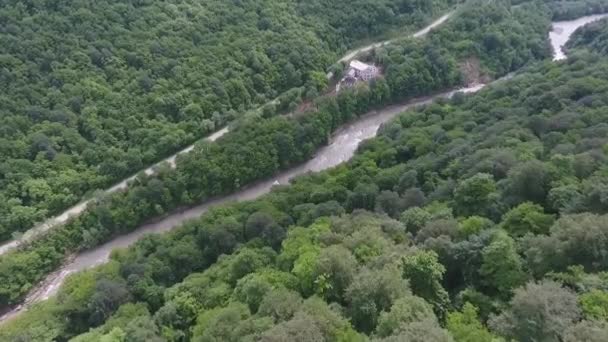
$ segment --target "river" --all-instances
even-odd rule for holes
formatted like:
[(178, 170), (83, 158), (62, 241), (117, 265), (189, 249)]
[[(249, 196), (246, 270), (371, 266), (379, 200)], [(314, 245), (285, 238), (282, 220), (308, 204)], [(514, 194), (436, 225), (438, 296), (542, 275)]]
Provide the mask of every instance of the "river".
[[(26, 306), (35, 302), (46, 299), (55, 294), (67, 276), (72, 273), (77, 272), (107, 262), (113, 249), (127, 247), (135, 242), (146, 234), (167, 232), (180, 225), (185, 221), (199, 217), (211, 207), (234, 201), (242, 201), (254, 199), (269, 192), (274, 185), (281, 184), (288, 184), (290, 179), (308, 172), (321, 171), (338, 165), (350, 159), (354, 154), (360, 142), (375, 136), (380, 125), (390, 120), (400, 113), (412, 108), (429, 103), (438, 98), (448, 98), (457, 92), (471, 93), (482, 89), (486, 85), (478, 85), (411, 101), (403, 105), (390, 106), (378, 111), (373, 111), (364, 115), (357, 120), (342, 127), (334, 133), (329, 144), (319, 149), (314, 158), (303, 164), (283, 172), (270, 179), (258, 182), (230, 195), (206, 202), (200, 205), (175, 213), (155, 222), (143, 225), (133, 232), (123, 235), (95, 248), (79, 254), (59, 270), (49, 275), (42, 285), (28, 295), (24, 303)], [(0, 321), (7, 319), (20, 311), (23, 306), (19, 306), (12, 311), (1, 317)]]
[[(55, 294), (68, 275), (106, 262), (112, 250), (129, 246), (146, 234), (166, 232), (180, 225), (187, 220), (197, 218), (213, 206), (233, 201), (242, 201), (254, 199), (269, 192), (274, 184), (287, 184), (292, 178), (305, 173), (320, 171), (333, 167), (350, 159), (354, 154), (360, 142), (375, 136), (379, 127), (400, 113), (409, 109), (429, 103), (436, 99), (450, 97), (458, 91), (451, 91), (429, 97), (413, 100), (406, 104), (390, 106), (380, 110), (370, 112), (353, 122), (343, 126), (334, 133), (329, 144), (318, 151), (314, 158), (303, 164), (285, 171), (274, 177), (249, 186), (231, 195), (209, 201), (186, 210), (172, 214), (160, 220), (142, 226), (129, 234), (123, 235), (93, 249), (80, 253), (57, 271), (49, 275), (42, 284), (28, 295), (23, 305), (17, 307), (1, 316), (0, 322), (16, 315), (30, 304), (46, 299)], [(561, 48), (577, 28), (591, 22), (604, 17), (595, 15), (581, 18), (572, 21), (554, 22), (552, 31), (549, 36), (554, 52), (554, 60), (564, 59), (559, 57), (563, 52)], [(487, 85), (477, 85), (472, 87), (457, 90), (467, 93), (475, 93)], [(217, 133), (207, 139), (214, 140), (225, 133)], [(174, 163), (175, 157), (166, 160)], [(422, 32), (429, 32), (426, 27)], [(435, 27), (436, 22), (429, 26)]]
[(554, 50), (554, 55), (553, 60), (556, 61), (565, 59), (567, 57), (564, 48), (564, 46), (568, 41), (573, 33), (580, 27), (603, 18), (608, 17), (608, 13), (604, 14), (591, 15), (568, 21), (560, 21), (552, 23), (552, 30), (549, 35), (552, 46)]
[[(42, 223), (29, 230), (20, 237), (11, 241), (4, 242), (0, 247), (0, 256), (24, 243), (32, 240), (51, 229), (65, 223), (71, 218), (80, 214), (84, 211), (92, 199), (87, 199), (70, 208), (61, 214), (46, 220)], [(194, 144), (165, 159), (142, 171), (149, 175), (153, 174), (159, 165), (166, 162), (174, 168), (176, 158), (178, 155), (190, 152), (194, 148)], [(385, 41), (383, 42), (371, 44), (357, 49), (348, 53), (338, 60), (338, 62), (343, 62), (351, 60), (359, 54), (390, 43), (392, 41)], [(445, 22), (454, 12), (449, 12), (422, 29), (411, 35), (414, 37), (422, 37), (428, 33), (434, 28)], [(129, 182), (135, 179), (136, 175), (134, 175), (104, 191), (110, 193), (125, 189), (127, 188)], [(225, 135), (229, 130), (227, 126), (203, 139), (212, 142)], [(279, 99), (274, 99), (268, 104), (276, 104)], [(334, 76), (330, 73), (326, 76), (330, 79)]]

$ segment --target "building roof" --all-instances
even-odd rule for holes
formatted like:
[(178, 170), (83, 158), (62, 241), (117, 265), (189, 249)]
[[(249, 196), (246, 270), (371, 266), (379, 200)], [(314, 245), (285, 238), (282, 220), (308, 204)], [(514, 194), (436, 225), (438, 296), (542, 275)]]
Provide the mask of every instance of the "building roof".
[(370, 68), (371, 66), (367, 64), (357, 60), (352, 60), (350, 63), (350, 67), (357, 70), (362, 71), (364, 71)]

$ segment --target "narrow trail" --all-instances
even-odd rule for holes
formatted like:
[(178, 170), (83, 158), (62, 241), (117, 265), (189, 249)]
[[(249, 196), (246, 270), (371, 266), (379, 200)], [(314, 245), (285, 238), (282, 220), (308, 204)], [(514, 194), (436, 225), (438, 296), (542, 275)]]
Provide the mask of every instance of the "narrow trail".
[[(91, 198), (83, 201), (65, 211), (59, 215), (48, 219), (44, 222), (30, 229), (19, 238), (5, 243), (0, 246), (0, 256), (18, 247), (22, 244), (31, 241), (41, 235), (55, 227), (64, 224), (73, 217), (78, 215), (85, 211), (87, 207), (95, 198)], [(189, 152), (194, 148), (193, 144), (171, 156), (145, 169), (140, 171), (150, 175), (154, 174), (159, 166), (164, 163), (168, 163), (174, 168), (177, 156)], [(107, 194), (126, 189), (128, 187), (128, 183), (136, 178), (136, 174), (125, 179), (104, 191)], [(212, 142), (217, 140), (229, 131), (227, 126), (204, 138), (203, 140)]]
[[(392, 39), (374, 43), (358, 48), (347, 53), (341, 58), (336, 62), (340, 63), (343, 62), (347, 62), (353, 59), (359, 55), (366, 52), (370, 51), (374, 49), (388, 45), (400, 38)], [(419, 38), (423, 37), (429, 33), (433, 29), (439, 26), (448, 20), (456, 11), (451, 11), (442, 16), (431, 23), (427, 26), (408, 36), (415, 38)], [(333, 73), (329, 72), (326, 77), (330, 80), (333, 76)]]
[[(358, 55), (365, 52), (384, 46), (388, 45), (395, 41), (395, 40), (399, 38), (373, 43), (363, 47), (361, 47), (348, 53), (337, 62), (346, 62), (354, 58)], [(432, 29), (442, 24), (446, 21), (452, 16), (454, 12), (452, 11), (440, 17), (424, 28), (412, 34), (411, 33), (411, 37), (418, 38), (422, 37), (429, 33)]]

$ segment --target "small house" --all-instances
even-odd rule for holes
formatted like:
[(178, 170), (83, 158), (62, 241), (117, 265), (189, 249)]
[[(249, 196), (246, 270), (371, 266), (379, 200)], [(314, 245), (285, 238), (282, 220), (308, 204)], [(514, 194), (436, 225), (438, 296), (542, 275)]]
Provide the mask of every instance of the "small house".
[(347, 88), (353, 87), (359, 82), (367, 82), (379, 76), (380, 72), (379, 68), (373, 65), (367, 64), (362, 62), (358, 60), (354, 60), (349, 63), (349, 67), (344, 76), (336, 86), (336, 91), (339, 92), (342, 87)]
[(363, 81), (368, 81), (372, 79), (377, 77), (379, 73), (379, 69), (376, 66), (367, 64), (357, 60), (350, 61), (350, 68), (347, 73), (348, 76), (353, 76)]

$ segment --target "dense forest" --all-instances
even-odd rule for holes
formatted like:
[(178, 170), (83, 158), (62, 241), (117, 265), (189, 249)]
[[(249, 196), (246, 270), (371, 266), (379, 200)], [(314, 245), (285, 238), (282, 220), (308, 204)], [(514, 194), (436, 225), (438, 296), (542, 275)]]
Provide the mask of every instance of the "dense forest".
[(111, 263), (73, 276), (63, 287), (58, 297), (38, 306), (0, 329), (3, 339), (62, 340), (74, 337), (73, 341), (449, 341), (605, 341), (608, 333), (608, 282), (605, 235), (608, 228), (606, 195), (608, 131), (603, 113), (608, 109), (608, 62), (604, 56), (580, 52), (564, 63), (541, 63), (510, 80), (500, 82), (474, 96), (460, 96), (403, 114), (382, 128), (379, 136), (363, 144), (352, 161), (328, 171), (300, 177), (290, 186), (281, 186), (259, 200), (222, 206), (164, 236), (149, 236), (127, 250), (115, 251)]
[[(445, 26), (430, 35), (427, 40), (436, 44), (444, 44), (445, 48), (436, 48), (427, 42), (406, 41), (378, 54), (378, 58), (385, 54), (386, 78), (365, 86), (342, 92), (336, 97), (322, 97), (317, 100), (315, 111), (296, 117), (256, 117), (240, 120), (232, 132), (216, 143), (201, 143), (193, 152), (179, 157), (176, 169), (163, 168), (156, 177), (140, 176), (126, 192), (116, 193), (97, 199), (86, 212), (23, 249), (0, 256), (0, 305), (4, 306), (17, 303), (47, 274), (57, 268), (64, 261), (65, 256), (79, 250), (96, 246), (113, 236), (131, 231), (144, 222), (181, 207), (195, 204), (213, 197), (234, 191), (251, 182), (271, 176), (278, 171), (309, 159), (318, 148), (327, 142), (328, 137), (339, 125), (371, 110), (390, 103), (448, 88), (461, 83), (459, 59), (468, 51), (467, 58), (474, 57), (482, 61), (491, 61), (491, 55), (498, 53), (518, 58), (502, 58), (498, 62), (484, 63), (484, 68), (494, 75), (499, 76), (515, 68), (524, 60), (542, 59), (550, 55), (544, 38), (549, 26), (549, 15), (545, 8), (536, 4), (526, 4), (511, 10), (503, 2), (485, 3), (482, 7), (473, 2)], [(484, 37), (501, 34), (503, 45), (486, 46)], [(403, 87), (399, 81), (407, 80), (407, 87)], [(399, 50), (404, 55), (407, 59), (399, 58)], [(504, 27), (515, 27), (511, 31)], [(453, 41), (456, 35), (460, 41)]]
[(0, 241), (9, 239), (12, 233), (26, 230), (47, 217), (62, 211), (97, 189), (102, 189), (238, 118), (247, 109), (261, 105), (293, 87), (302, 87), (311, 95), (322, 87), (326, 68), (337, 60), (338, 54), (358, 41), (379, 35), (396, 28), (406, 31), (420, 26), (452, 5), (452, 0), (417, 1), (413, 0), (302, 1), (286, 0), (212, 1), (90, 0), (68, 1), (32, 1), (4, 0), (0, 9), (0, 178)]
[[(596, 46), (603, 46), (601, 30), (592, 28), (578, 32), (571, 58), (564, 63), (540, 62), (511, 79), (499, 82), (475, 96), (460, 95), (404, 114), (382, 128), (379, 136), (363, 144), (351, 162), (321, 173), (306, 175), (257, 200), (221, 206), (167, 235), (146, 237), (130, 248), (114, 252), (110, 263), (72, 276), (56, 296), (0, 327), (0, 339), (26, 341), (362, 341), (604, 341), (608, 339), (608, 299), (607, 248), (608, 131), (604, 114), (608, 107), (608, 60)], [(545, 40), (551, 11), (539, 3), (507, 4), (483, 1), (469, 3), (469, 8), (421, 42), (406, 40), (369, 56), (386, 66), (386, 79), (316, 101), (316, 110), (296, 118), (273, 117), (245, 120), (217, 144), (203, 144), (179, 160), (176, 170), (165, 169), (156, 177), (140, 176), (129, 191), (103, 198), (84, 215), (25, 250), (0, 258), (1, 296), (4, 304), (18, 300), (38, 279), (61, 261), (66, 251), (96, 244), (110, 236), (135, 228), (139, 222), (177, 207), (237, 189), (245, 184), (307, 159), (337, 126), (378, 106), (462, 83), (461, 62), (476, 58), (487, 76), (499, 77), (529, 62), (549, 56)]]
[[(608, 1), (604, 0), (542, 0), (548, 5), (551, 10), (553, 15), (553, 19), (558, 20), (569, 20), (592, 14), (603, 13), (608, 12)], [(520, 0), (515, 0), (514, 2), (523, 2)]]

